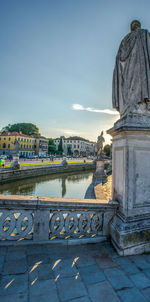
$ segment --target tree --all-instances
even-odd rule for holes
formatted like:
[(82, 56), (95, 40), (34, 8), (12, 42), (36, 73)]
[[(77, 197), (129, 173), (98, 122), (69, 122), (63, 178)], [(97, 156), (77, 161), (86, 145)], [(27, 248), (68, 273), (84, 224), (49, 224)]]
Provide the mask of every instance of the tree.
[(60, 141), (58, 147), (58, 151), (61, 155), (63, 153), (62, 140), (62, 138), (60, 138)]
[(35, 125), (31, 123), (18, 123), (14, 124), (10, 125), (12, 124), (10, 124), (4, 127), (1, 131), (4, 132), (22, 132), (24, 134), (29, 135), (36, 134), (40, 135), (39, 130), (39, 128)]
[(111, 145), (107, 144), (108, 145), (105, 145), (103, 150), (104, 150), (105, 155), (109, 157), (111, 156)]
[(49, 138), (48, 147), (48, 153), (54, 153), (52, 154), (56, 153), (56, 147), (54, 143), (54, 140), (51, 138)]

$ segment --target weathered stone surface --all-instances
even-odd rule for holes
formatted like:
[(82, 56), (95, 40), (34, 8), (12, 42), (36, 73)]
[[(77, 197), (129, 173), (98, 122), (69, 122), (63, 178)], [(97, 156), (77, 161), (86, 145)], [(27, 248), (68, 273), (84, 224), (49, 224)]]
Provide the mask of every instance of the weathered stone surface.
[(53, 266), (53, 270), (55, 277), (60, 276), (59, 279), (62, 278), (76, 276), (78, 272), (78, 271), (75, 265), (75, 260), (73, 263), (72, 259), (65, 260), (59, 259), (57, 260), (56, 260)]
[(90, 266), (86, 266), (79, 269), (79, 272), (85, 284), (89, 285), (90, 284), (97, 283), (105, 280), (105, 276), (103, 272), (99, 269), (98, 265), (88, 265)]
[(148, 288), (146, 288), (142, 290), (142, 292), (144, 296), (146, 299), (146, 301), (150, 301), (150, 287)]
[(9, 275), (18, 274), (25, 273), (27, 270), (27, 262), (25, 258), (17, 260), (14, 257), (14, 259), (10, 261), (6, 261), (4, 264), (4, 265), (3, 269), (2, 274)]
[(118, 257), (114, 260), (119, 266), (120, 264), (120, 266), (126, 273), (131, 274), (138, 273), (139, 271), (139, 270), (134, 263), (133, 263), (126, 257)]
[(38, 280), (34, 279), (36, 280), (31, 283), (30, 282), (29, 292), (30, 300), (32, 301), (36, 301), (36, 299), (38, 299), (42, 301), (42, 297), (45, 296), (47, 300), (45, 301), (48, 301), (48, 298), (52, 300), (50, 301), (59, 301), (58, 298), (56, 289), (56, 285), (54, 281), (55, 280)]
[(133, 302), (134, 299), (137, 302), (145, 302), (147, 301), (138, 289), (134, 288), (130, 288), (132, 289), (125, 289), (121, 291), (120, 291), (117, 293), (120, 298), (122, 302)]
[(103, 301), (112, 302), (119, 302), (119, 299), (109, 283), (107, 282), (109, 281), (103, 281), (105, 282), (96, 283), (98, 284), (89, 285), (88, 289), (89, 295), (92, 301), (93, 302), (105, 302)]
[(131, 279), (137, 288), (142, 289), (148, 287), (150, 287), (150, 279), (147, 278), (144, 274), (145, 273), (139, 272), (141, 273), (134, 274), (130, 276)]
[(97, 255), (94, 257), (96, 262), (102, 270), (103, 269), (104, 269), (112, 267), (112, 268), (117, 266), (116, 264), (112, 259), (107, 252), (103, 252), (100, 256), (98, 255)]
[(150, 250), (150, 245), (149, 241), (150, 235), (150, 193), (149, 189), (150, 167), (149, 163), (150, 149), (150, 119), (147, 125), (141, 123), (141, 126), (135, 123), (136, 119), (138, 123), (138, 115), (135, 115), (128, 125), (126, 116), (117, 122), (113, 129), (109, 131), (113, 137), (113, 145), (112, 149), (113, 155), (113, 160), (112, 164), (113, 168), (112, 175), (112, 199), (119, 201), (119, 208), (110, 225), (110, 232), (113, 244), (120, 255), (126, 255), (139, 254)]
[(88, 295), (85, 287), (79, 276), (77, 274), (76, 278), (74, 277), (65, 278), (62, 280), (61, 278), (60, 280), (58, 279), (56, 283), (57, 285), (59, 295), (61, 300), (64, 301), (71, 299), (80, 297)]
[(111, 268), (113, 269), (107, 269), (104, 271), (107, 278), (111, 284), (114, 289), (117, 290), (127, 287), (133, 287), (133, 283), (132, 282), (120, 269), (116, 268)]
[(21, 295), (13, 295), (3, 296), (2, 300), (3, 298), (2, 302), (13, 302), (11, 301), (18, 302), (28, 302), (28, 295), (24, 294), (19, 294)]
[(54, 274), (52, 269), (52, 265), (48, 264), (44, 264), (40, 262), (38, 262), (33, 266), (29, 267), (29, 279), (31, 283), (35, 280), (36, 280), (36, 279), (40, 281), (41, 280), (45, 280), (54, 279)]
[(28, 290), (28, 274), (22, 274), (18, 275), (15, 275), (3, 276), (1, 279), (0, 296), (14, 295), (21, 294), (26, 294)]

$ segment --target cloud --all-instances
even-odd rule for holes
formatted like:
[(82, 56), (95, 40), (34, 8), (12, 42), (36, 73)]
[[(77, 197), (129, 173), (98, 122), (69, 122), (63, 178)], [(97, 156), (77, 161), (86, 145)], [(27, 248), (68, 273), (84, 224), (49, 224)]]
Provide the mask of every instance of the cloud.
[(117, 115), (119, 114), (116, 110), (106, 109), (102, 109), (104, 110), (100, 109), (95, 109), (90, 107), (84, 108), (82, 105), (78, 104), (73, 104), (72, 107), (73, 110), (82, 110), (92, 112), (99, 113), (103, 113), (111, 115)]

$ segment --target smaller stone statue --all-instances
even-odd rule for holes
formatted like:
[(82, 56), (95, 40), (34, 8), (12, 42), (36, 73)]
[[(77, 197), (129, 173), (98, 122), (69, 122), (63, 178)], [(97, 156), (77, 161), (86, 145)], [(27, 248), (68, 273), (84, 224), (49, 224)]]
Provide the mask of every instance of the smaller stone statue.
[(20, 169), (19, 158), (19, 144), (16, 138), (15, 137), (14, 146), (14, 156), (13, 157), (14, 159), (11, 165), (11, 169), (18, 170), (16, 169)]
[(95, 145), (95, 151), (97, 155), (97, 159), (102, 159), (103, 155), (102, 148), (103, 150), (103, 145), (105, 141), (104, 137), (103, 136), (103, 130), (100, 135), (99, 137), (98, 135), (97, 143)]
[(19, 144), (16, 138), (15, 137), (14, 146), (14, 154), (17, 155), (19, 154)]

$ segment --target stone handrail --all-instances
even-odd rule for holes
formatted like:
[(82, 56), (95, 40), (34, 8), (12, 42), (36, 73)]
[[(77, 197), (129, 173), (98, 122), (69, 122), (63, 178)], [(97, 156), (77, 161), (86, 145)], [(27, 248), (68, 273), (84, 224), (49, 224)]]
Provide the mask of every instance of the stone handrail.
[(111, 202), (107, 203), (105, 200), (83, 199), (47, 198), (49, 197), (18, 196), (16, 195), (0, 195), (0, 237), (1, 245), (8, 244), (12, 244), (12, 242), (27, 243), (52, 242), (61, 242), (69, 244), (85, 243), (94, 241), (95, 242), (106, 240), (109, 234), (109, 223), (115, 213), (118, 206), (117, 202)]

